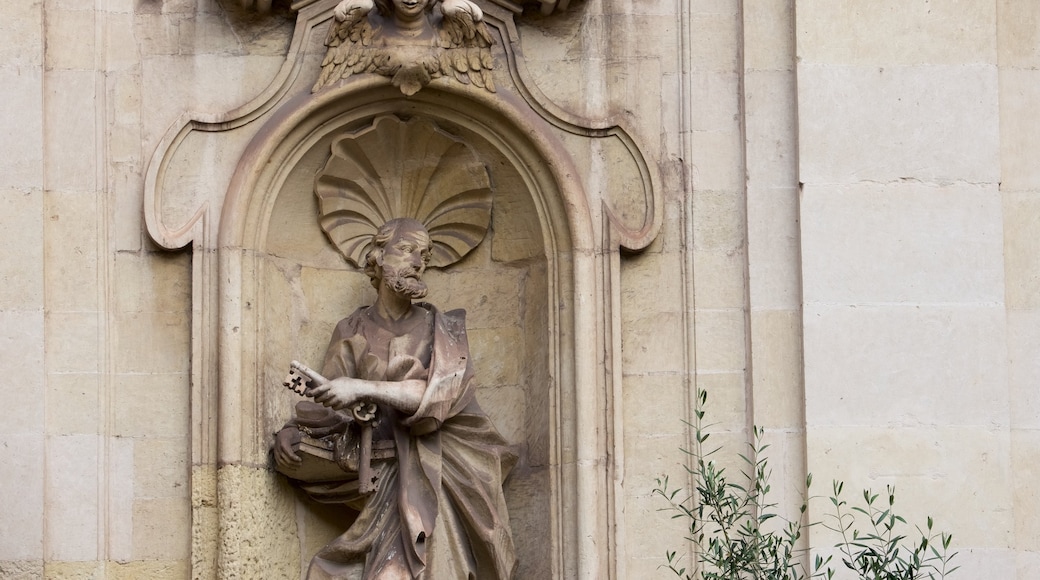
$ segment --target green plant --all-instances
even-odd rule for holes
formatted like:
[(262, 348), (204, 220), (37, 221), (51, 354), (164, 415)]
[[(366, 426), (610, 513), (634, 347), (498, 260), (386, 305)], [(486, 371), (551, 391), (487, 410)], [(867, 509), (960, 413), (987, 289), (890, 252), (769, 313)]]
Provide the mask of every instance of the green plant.
[[(889, 487), (887, 506), (878, 502), (878, 495), (865, 490), (864, 505), (852, 507), (842, 498), (844, 482), (834, 481), (830, 501), (834, 511), (825, 523), (804, 523), (809, 499), (803, 500), (796, 518), (784, 518), (776, 512), (777, 504), (768, 501), (770, 475), (763, 429), (756, 427), (747, 453), (738, 455), (745, 468), (734, 482), (715, 458), (724, 450), (721, 446), (705, 451), (710, 434), (705, 423), (706, 391), (698, 389), (693, 423), (688, 423), (694, 435), (692, 450), (681, 450), (689, 456), (689, 462), (683, 466), (692, 483), (693, 493), (685, 494), (682, 487), (671, 487), (667, 475), (657, 478), (653, 494), (662, 497), (668, 504), (662, 509), (687, 523), (686, 539), (693, 543), (695, 558), (688, 571), (678, 550), (666, 550), (666, 568), (683, 580), (794, 580), (833, 579), (836, 573), (829, 565), (833, 558), (816, 555), (811, 570), (806, 569), (803, 556), (808, 549), (799, 546), (803, 530), (818, 524), (841, 535), (841, 542), (835, 545), (845, 566), (863, 580), (938, 580), (955, 571), (950, 562), (956, 554), (949, 551), (952, 534), (933, 531), (933, 520), (929, 516), (925, 529), (917, 528), (920, 539), (913, 543), (902, 531), (907, 522), (894, 512), (895, 490)], [(860, 518), (870, 521), (861, 531)], [(812, 481), (811, 473), (806, 480), (807, 493)]]
[[(824, 526), (841, 535), (842, 540), (836, 547), (840, 549), (844, 565), (862, 578), (873, 580), (917, 580), (927, 578), (932, 580), (944, 578), (958, 568), (949, 566), (956, 553), (950, 553), (951, 533), (933, 532), (933, 519), (928, 516), (925, 529), (917, 528), (918, 541), (908, 544), (909, 537), (903, 533), (907, 521), (894, 511), (895, 489), (887, 486), (887, 502), (878, 503), (879, 496), (868, 489), (863, 491), (863, 505), (850, 507), (842, 497), (844, 483), (835, 480), (830, 500), (835, 511)], [(856, 526), (861, 516), (869, 521), (865, 533)]]
[(714, 458), (722, 449), (703, 450), (711, 435), (704, 424), (707, 391), (698, 390), (694, 421), (689, 424), (694, 433), (693, 450), (683, 450), (691, 459), (684, 467), (692, 480), (694, 494), (682, 495), (682, 487), (670, 487), (668, 476), (659, 477), (653, 493), (665, 499), (669, 505), (664, 510), (674, 512), (672, 518), (683, 518), (688, 523), (686, 538), (695, 544), (696, 561), (688, 574), (677, 551), (666, 551), (667, 566), (676, 576), (690, 580), (697, 578), (705, 580), (799, 580), (824, 576), (819, 570), (824, 562), (817, 562), (817, 571), (810, 573), (804, 570), (797, 545), (802, 534), (802, 516), (808, 506), (803, 502), (797, 519), (784, 519), (775, 512), (776, 504), (768, 501), (770, 471), (765, 453), (768, 447), (763, 441), (764, 430), (754, 428), (754, 441), (749, 446), (749, 453), (738, 455), (746, 467), (734, 481)]

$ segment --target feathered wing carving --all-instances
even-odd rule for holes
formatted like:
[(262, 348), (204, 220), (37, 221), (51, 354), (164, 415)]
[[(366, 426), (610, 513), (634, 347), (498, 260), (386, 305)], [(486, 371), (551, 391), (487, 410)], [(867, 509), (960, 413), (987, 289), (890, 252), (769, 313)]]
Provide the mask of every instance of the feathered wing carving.
[(334, 13), (335, 20), (330, 27), (325, 43), (327, 50), (321, 66), (322, 71), (312, 91), (316, 91), (329, 84), (357, 73), (368, 72), (373, 68), (373, 51), (370, 47), (373, 37), (373, 29), (368, 17), (374, 6), (373, 0), (344, 0), (336, 6)]
[(321, 73), (311, 92), (316, 92), (354, 74), (373, 73), (389, 77), (407, 96), (413, 94), (433, 80), (442, 76), (496, 92), (492, 74), (494, 59), (491, 51), (494, 41), (480, 8), (470, 0), (443, 0), (439, 3), (440, 17), (431, 14), (426, 24), (434, 29), (433, 39), (428, 46), (417, 47), (413, 42), (405, 42), (393, 35), (394, 18), (374, 11), (374, 0), (342, 0), (335, 10), (335, 19), (330, 28), (325, 44), (327, 51), (321, 66)]
[(361, 267), (373, 234), (385, 222), (398, 217), (411, 217), (421, 222), (428, 228), (433, 244), (432, 267), (443, 267), (458, 261), (482, 241), (490, 224), (492, 196), (488, 171), (470, 146), (441, 130), (428, 120), (415, 118), (405, 122), (394, 115), (378, 117), (371, 126), (343, 135), (332, 143), (330, 158), (315, 178), (315, 193), (319, 200), (320, 225), (345, 258), (356, 266)]
[(446, 76), (452, 76), (460, 82), (484, 88), (491, 92), (496, 92), (492, 77), (493, 61), (491, 50), (493, 39), (483, 19), (483, 12), (477, 5), (469, 0), (444, 0), (440, 6), (443, 16), (441, 28), (439, 32), (441, 52), (439, 60), (442, 74)]

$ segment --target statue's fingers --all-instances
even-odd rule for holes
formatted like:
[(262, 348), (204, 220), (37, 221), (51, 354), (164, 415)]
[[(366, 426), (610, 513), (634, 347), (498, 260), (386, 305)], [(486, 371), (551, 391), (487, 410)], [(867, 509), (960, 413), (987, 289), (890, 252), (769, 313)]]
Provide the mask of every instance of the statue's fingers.
[(327, 381), (324, 377), (309, 367), (297, 361), (292, 361), (291, 366), (308, 377), (314, 385), (324, 385)]

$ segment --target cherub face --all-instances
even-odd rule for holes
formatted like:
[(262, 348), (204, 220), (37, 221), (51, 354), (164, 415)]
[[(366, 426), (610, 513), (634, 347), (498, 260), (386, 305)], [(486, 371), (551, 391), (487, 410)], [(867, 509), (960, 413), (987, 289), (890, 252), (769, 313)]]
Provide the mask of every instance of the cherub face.
[(406, 21), (413, 21), (423, 16), (424, 11), (431, 0), (392, 0), (395, 16)]

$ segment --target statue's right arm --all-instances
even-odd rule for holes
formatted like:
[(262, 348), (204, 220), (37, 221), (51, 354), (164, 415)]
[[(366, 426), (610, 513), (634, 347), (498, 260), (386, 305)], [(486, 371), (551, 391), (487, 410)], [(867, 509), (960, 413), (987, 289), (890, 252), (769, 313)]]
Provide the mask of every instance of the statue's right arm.
[(308, 394), (317, 402), (337, 410), (347, 409), (361, 401), (372, 402), (392, 407), (409, 416), (417, 411), (423, 398), (427, 384), (425, 380), (418, 379), (399, 381), (374, 381), (345, 377), (341, 377), (317, 385), (308, 390)]

